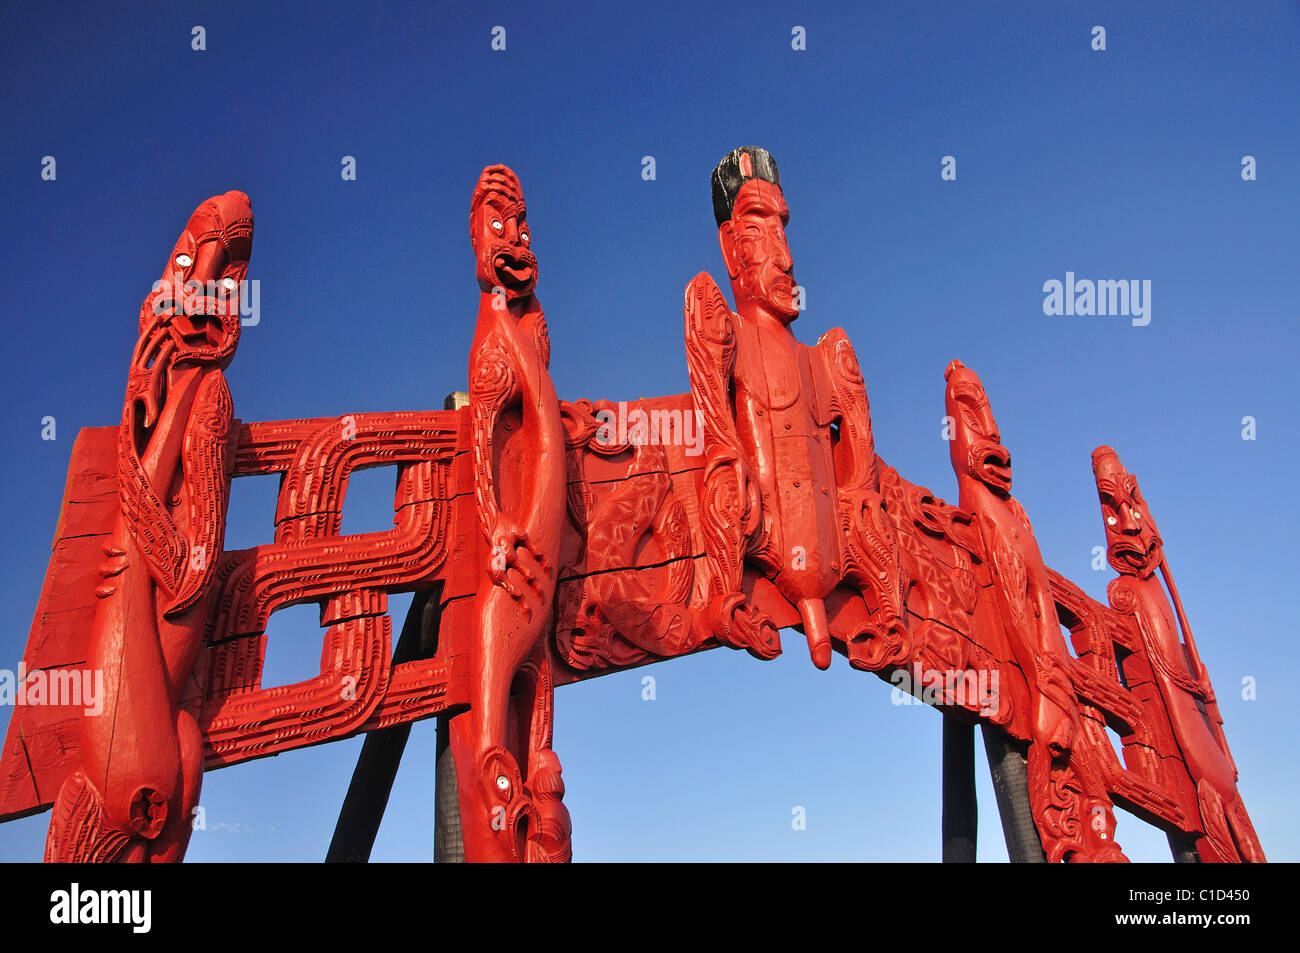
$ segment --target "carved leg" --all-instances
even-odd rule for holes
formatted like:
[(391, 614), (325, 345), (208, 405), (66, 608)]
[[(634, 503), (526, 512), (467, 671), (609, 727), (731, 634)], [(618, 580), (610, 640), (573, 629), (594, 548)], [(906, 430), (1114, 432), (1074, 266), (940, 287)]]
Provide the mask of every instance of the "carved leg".
[(1109, 799), (1095, 790), (1089, 778), (1081, 777), (1067, 756), (1052, 758), (1045, 743), (1031, 743), (1028, 762), (1028, 785), (1036, 823), (1049, 862), (1128, 862), (1114, 839), (1115, 820)]
[(709, 603), (701, 618), (721, 644), (738, 649), (743, 648), (756, 658), (770, 660), (781, 654), (779, 633), (769, 616), (748, 604), (742, 591), (743, 561), (746, 539), (742, 518), (745, 506), (734, 470), (729, 460), (715, 459), (707, 469), (703, 487), (702, 516), (709, 581)]
[(1234, 796), (1226, 812), (1227, 820), (1244, 860), (1251, 863), (1263, 863), (1267, 860), (1240, 795)]
[(911, 651), (911, 642), (904, 618), (902, 584), (896, 542), (883, 509), (882, 497), (875, 491), (861, 491), (845, 502), (840, 512), (846, 543), (846, 580), (859, 589), (872, 617), (871, 622), (861, 626), (847, 639), (846, 652), (851, 666), (862, 671), (878, 671), (888, 665), (903, 662)]
[(1203, 862), (1220, 863), (1239, 863), (1245, 859), (1233, 835), (1228, 811), (1223, 798), (1207, 780), (1201, 779), (1197, 786), (1198, 802), (1205, 836), (1198, 841), (1198, 849)]
[(46, 844), (44, 861), (48, 863), (103, 863), (131, 859), (125, 856), (131, 840), (125, 832), (105, 825), (103, 806), (99, 793), (87, 779), (82, 770), (77, 769), (66, 778), (55, 799)]
[(149, 848), (151, 862), (180, 862), (184, 857), (193, 829), (194, 809), (198, 806), (203, 772), (203, 744), (202, 733), (193, 717), (185, 711), (177, 711), (175, 723), (181, 771), (178, 795), (161, 833)]
[[(448, 751), (454, 765), (459, 831), (459, 843), (445, 842), (450, 851), (437, 859), (470, 862), (497, 862), (506, 860), (496, 839), (491, 810), (483, 805), (479, 792), (479, 772), (472, 711), (449, 719)], [(438, 833), (441, 842), (450, 832), (441, 826)], [(439, 809), (439, 823), (443, 818), (443, 812)]]

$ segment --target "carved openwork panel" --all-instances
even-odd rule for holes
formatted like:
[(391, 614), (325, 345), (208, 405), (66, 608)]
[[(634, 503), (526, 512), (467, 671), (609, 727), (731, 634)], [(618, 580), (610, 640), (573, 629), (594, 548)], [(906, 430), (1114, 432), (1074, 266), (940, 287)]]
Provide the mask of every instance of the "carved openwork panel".
[[(212, 767), (349, 735), (366, 727), (427, 717), (446, 707), (449, 676), (445, 659), (424, 660), (391, 667), (391, 623), (387, 611), (387, 593), (430, 587), (447, 560), (455, 520), (458, 449), (463, 412), (352, 414), (339, 418), (245, 424), (240, 428), (234, 477), (282, 472), (273, 543), (223, 554), (218, 570), (218, 593), (205, 638), (209, 647), (195, 674), (202, 691), (199, 721), (208, 739), (207, 764)], [(320, 676), (299, 684), (266, 688), (260, 686), (268, 616), (277, 609), (305, 602), (319, 603), (325, 632)], [(394, 528), (390, 531), (339, 535), (348, 477), (359, 468), (394, 464), (399, 468), (394, 497)]]

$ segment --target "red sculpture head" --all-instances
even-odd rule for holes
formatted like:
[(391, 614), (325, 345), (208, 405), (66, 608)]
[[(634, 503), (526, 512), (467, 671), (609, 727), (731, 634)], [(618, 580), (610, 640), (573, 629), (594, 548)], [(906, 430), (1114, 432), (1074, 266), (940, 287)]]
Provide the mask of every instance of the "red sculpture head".
[(738, 309), (743, 313), (756, 311), (764, 313), (787, 325), (798, 316), (792, 260), (785, 234), (789, 213), (781, 188), (776, 163), (765, 149), (747, 146), (731, 151), (716, 167), (711, 177), (715, 218), (719, 226), (719, 241)]
[(156, 289), (147, 297), (140, 316), (140, 335), (159, 330), (172, 343), (171, 363), (228, 365), (237, 345), (240, 331), (239, 294), (248, 269), (254, 226), (250, 199), (244, 192), (232, 191), (210, 198), (197, 207), (174, 246)]
[(530, 249), (531, 235), (526, 220), (526, 209), (521, 186), (515, 173), (503, 164), (485, 167), (479, 178), (472, 197), (470, 226), (471, 242), (477, 258), (476, 276), (482, 290), (489, 293), (500, 287), (509, 301), (533, 294), (537, 282), (538, 262)]
[(1162, 561), (1162, 540), (1150, 515), (1135, 478), (1126, 469), (1113, 449), (1102, 445), (1092, 453), (1093, 469), (1105, 525), (1108, 561), (1115, 570), (1124, 575), (1135, 575), (1141, 579), (1149, 578)]
[(1000, 434), (985, 391), (977, 374), (954, 359), (944, 372), (947, 385), (945, 396), (946, 413), (952, 420), (950, 453), (954, 469), (959, 475), (964, 472), (1003, 497), (1009, 496), (1012, 479), (1010, 452), (1000, 443)]

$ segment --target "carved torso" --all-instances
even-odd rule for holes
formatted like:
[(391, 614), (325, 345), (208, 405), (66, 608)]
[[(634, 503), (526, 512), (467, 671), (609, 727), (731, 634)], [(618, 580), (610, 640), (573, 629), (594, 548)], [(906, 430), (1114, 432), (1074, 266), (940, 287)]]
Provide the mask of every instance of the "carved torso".
[[(827, 428), (819, 425), (812, 362), (820, 360), (820, 354), (795, 340), (788, 330), (758, 327), (738, 318), (738, 355), (735, 376), (735, 397), (738, 432), (756, 470), (762, 493), (764, 522), (771, 543), (764, 547), (776, 571), (789, 574), (793, 547), (801, 547), (804, 565), (798, 587), (802, 593), (824, 595), (836, 585), (840, 560), (839, 533), (835, 508), (837, 500), (834, 468)], [(778, 588), (784, 588), (781, 575), (777, 577)]]
[(1206, 708), (1204, 694), (1189, 670), (1186, 653), (1179, 634), (1179, 626), (1158, 577), (1153, 574), (1144, 580), (1131, 575), (1121, 576), (1111, 583), (1112, 601), (1119, 605), (1134, 608), (1155, 679), (1165, 700), (1171, 723), (1184, 757), (1195, 781), (1207, 780), (1224, 796), (1235, 790), (1236, 773), (1230, 758), (1223, 750)]

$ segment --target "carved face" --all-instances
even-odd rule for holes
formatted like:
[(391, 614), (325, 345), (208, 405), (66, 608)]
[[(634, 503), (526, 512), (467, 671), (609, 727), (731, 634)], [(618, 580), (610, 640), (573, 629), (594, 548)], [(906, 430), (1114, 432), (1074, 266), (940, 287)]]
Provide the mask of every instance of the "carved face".
[(1113, 449), (1102, 447), (1093, 452), (1093, 467), (1106, 532), (1108, 561), (1115, 570), (1122, 574), (1148, 578), (1160, 564), (1162, 557), (1162, 541), (1155, 524), (1151, 519), (1135, 478), (1126, 470)]
[(522, 191), (517, 178), (508, 167), (498, 165), (485, 168), (475, 189), (471, 211), (471, 241), (477, 257), (477, 276), (481, 289), (487, 293), (500, 287), (509, 301), (531, 295), (536, 287), (538, 263), (530, 248), (531, 238)]
[(543, 748), (534, 753), (533, 759), (534, 763), (530, 770), (529, 786), (536, 798), (559, 799), (563, 797), (565, 790), (561, 766), (557, 755), (550, 748)]
[(730, 220), (722, 223), (719, 230), (719, 240), (738, 306), (749, 300), (787, 325), (799, 315), (794, 296), (793, 265), (785, 234), (785, 227), (789, 220), (789, 211), (779, 187), (761, 179), (750, 179), (739, 189)]
[(954, 467), (958, 473), (965, 472), (1003, 497), (1009, 494), (1012, 480), (1010, 452), (1000, 442), (1000, 434), (985, 391), (978, 376), (959, 361), (953, 361), (944, 374), (948, 382), (945, 396), (946, 412), (952, 419), (952, 436), (950, 452)]
[(227, 364), (237, 345), (240, 330), (239, 295), (248, 268), (254, 225), (250, 201), (246, 193), (231, 191), (203, 202), (194, 212), (173, 249), (157, 289), (149, 296), (141, 315), (141, 334), (155, 328), (165, 332), (175, 346), (173, 362)]

